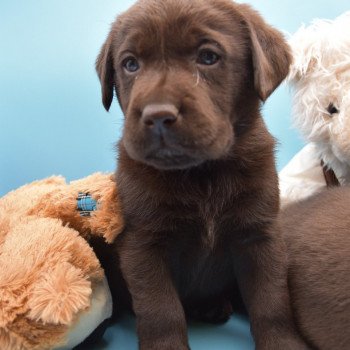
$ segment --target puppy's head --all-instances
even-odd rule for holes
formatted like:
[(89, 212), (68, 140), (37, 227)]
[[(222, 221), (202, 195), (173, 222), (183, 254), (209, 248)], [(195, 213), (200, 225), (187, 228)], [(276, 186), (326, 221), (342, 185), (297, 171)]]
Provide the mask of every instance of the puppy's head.
[(264, 101), (287, 75), (290, 61), (289, 49), (280, 33), (270, 27), (248, 6), (235, 4), (228, 0), (196, 0), (192, 1), (178, 0), (140, 0), (124, 14), (117, 18), (98, 57), (96, 67), (101, 82), (104, 107), (109, 110), (115, 91), (125, 116), (125, 122), (122, 142), (129, 156), (133, 159), (160, 169), (182, 169), (198, 165), (208, 160), (218, 159), (226, 156), (237, 138), (238, 128), (249, 124), (252, 117), (258, 114), (259, 99)]

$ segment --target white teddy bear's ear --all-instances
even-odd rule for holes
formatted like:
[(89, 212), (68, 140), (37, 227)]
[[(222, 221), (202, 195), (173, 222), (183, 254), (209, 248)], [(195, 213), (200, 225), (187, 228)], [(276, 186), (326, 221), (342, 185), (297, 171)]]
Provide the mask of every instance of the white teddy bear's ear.
[(303, 24), (294, 35), (290, 38), (289, 43), (291, 47), (292, 51), (293, 60), (291, 65), (289, 74), (287, 77), (287, 81), (290, 82), (301, 79), (301, 77), (306, 74), (313, 59), (311, 53), (311, 48), (312, 44), (310, 40), (309, 45), (303, 39), (303, 33), (307, 32), (307, 28)]
[(312, 21), (311, 25), (307, 26), (303, 25), (290, 37), (289, 42), (292, 50), (293, 60), (287, 80), (287, 81), (293, 84), (314, 71), (326, 72), (334, 60), (334, 55), (337, 53), (344, 55), (349, 52), (350, 14), (349, 10), (334, 20), (320, 19), (316, 19)]
[(290, 82), (297, 81), (304, 77), (321, 64), (322, 54), (322, 42), (328, 29), (332, 22), (328, 20), (314, 20), (312, 24), (309, 26), (302, 25), (295, 34), (291, 36), (289, 43), (292, 49), (293, 60), (287, 80)]

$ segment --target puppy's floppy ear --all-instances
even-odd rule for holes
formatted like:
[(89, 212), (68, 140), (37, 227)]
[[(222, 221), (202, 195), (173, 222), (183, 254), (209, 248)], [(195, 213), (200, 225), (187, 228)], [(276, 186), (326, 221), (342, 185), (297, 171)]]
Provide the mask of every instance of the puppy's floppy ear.
[(102, 47), (96, 61), (96, 70), (101, 83), (102, 99), (103, 104), (106, 110), (108, 111), (111, 105), (113, 98), (113, 94), (115, 86), (115, 73), (113, 65), (112, 44), (112, 37), (111, 33), (110, 33)]
[(255, 88), (258, 93), (261, 100), (265, 101), (270, 95), (286, 77), (289, 71), (289, 67), (292, 59), (289, 46), (283, 37), (281, 33), (266, 23), (258, 13), (252, 9), (249, 5), (241, 4), (239, 8), (249, 31), (254, 72), (254, 80)]

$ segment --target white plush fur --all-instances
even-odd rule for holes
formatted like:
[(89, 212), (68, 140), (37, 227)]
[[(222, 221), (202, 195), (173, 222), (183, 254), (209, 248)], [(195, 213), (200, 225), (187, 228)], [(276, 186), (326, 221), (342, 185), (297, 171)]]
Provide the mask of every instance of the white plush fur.
[(299, 151), (279, 173), (280, 198), (281, 208), (293, 202), (302, 200), (326, 188), (326, 183), (321, 164), (318, 158), (318, 149), (314, 143), (309, 143), (300, 151)]
[[(294, 89), (293, 114), (293, 121), (295, 125), (302, 133), (306, 140), (315, 143), (319, 159), (323, 160), (328, 167), (332, 168), (341, 184), (350, 183), (350, 10), (334, 20), (316, 20), (308, 27), (303, 26), (291, 37), (290, 42), (293, 52), (294, 61), (288, 79)], [(332, 103), (340, 112), (332, 115), (326, 110)]]

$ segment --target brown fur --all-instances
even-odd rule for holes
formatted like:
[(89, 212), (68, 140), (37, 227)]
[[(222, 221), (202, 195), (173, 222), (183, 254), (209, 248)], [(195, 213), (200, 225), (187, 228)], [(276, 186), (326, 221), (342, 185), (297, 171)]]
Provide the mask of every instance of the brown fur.
[(326, 190), (300, 203), (291, 205), (282, 212), (283, 227), (290, 254), (289, 269), (289, 281), (296, 318), (302, 331), (315, 347), (320, 350), (329, 349), (346, 350), (350, 348), (350, 188), (344, 187)]
[[(97, 71), (101, 81), (104, 106), (109, 109), (115, 90), (125, 116), (125, 125), (119, 148), (117, 181), (126, 227), (115, 243), (121, 269), (131, 295), (133, 307), (136, 314), (140, 349), (188, 349), (185, 314), (215, 321), (225, 321), (229, 315), (229, 304), (238, 283), (249, 314), (257, 349), (306, 349), (305, 345), (296, 332), (290, 311), (286, 269), (286, 251), (275, 221), (279, 206), (277, 178), (274, 161), (274, 141), (268, 132), (259, 112), (260, 100), (265, 100), (286, 76), (290, 61), (289, 49), (279, 32), (269, 26), (249, 6), (236, 4), (228, 0), (168, 0), (164, 1), (144, 0), (138, 2), (115, 22), (97, 60)], [(220, 56), (219, 61), (211, 66), (198, 63), (198, 55), (205, 49), (213, 51)], [(138, 60), (140, 67), (136, 72), (128, 72), (122, 64), (131, 56)]]

